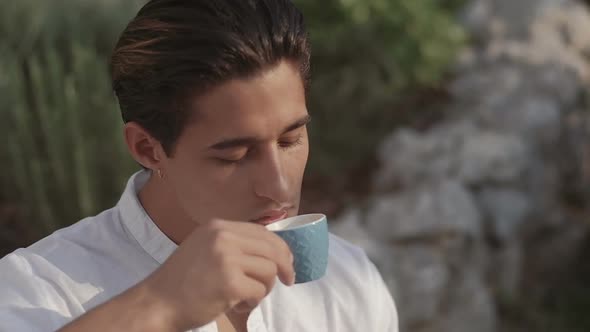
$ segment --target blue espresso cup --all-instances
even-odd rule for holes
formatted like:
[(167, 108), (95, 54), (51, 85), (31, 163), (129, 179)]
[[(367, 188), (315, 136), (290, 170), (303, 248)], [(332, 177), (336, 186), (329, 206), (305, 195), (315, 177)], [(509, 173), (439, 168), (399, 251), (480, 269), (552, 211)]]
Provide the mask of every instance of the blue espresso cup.
[(281, 237), (289, 245), (294, 257), (294, 268), (296, 275), (295, 283), (303, 283), (319, 279), (324, 276), (326, 271), (328, 262), (329, 240), (329, 236), (326, 216), (322, 214), (307, 214), (289, 218), (267, 225), (266, 228)]

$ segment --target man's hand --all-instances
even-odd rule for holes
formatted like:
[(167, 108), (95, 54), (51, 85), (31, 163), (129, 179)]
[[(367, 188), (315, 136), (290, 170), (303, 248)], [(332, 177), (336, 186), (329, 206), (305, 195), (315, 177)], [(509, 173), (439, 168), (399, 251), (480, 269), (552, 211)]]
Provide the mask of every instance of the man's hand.
[(284, 284), (290, 285), (294, 283), (293, 257), (288, 246), (281, 238), (259, 225), (251, 223), (220, 221), (218, 220), (196, 228), (192, 233), (160, 268), (144, 281), (144, 286), (158, 298), (171, 308), (175, 314), (174, 321), (175, 327), (182, 331), (204, 325), (229, 309), (240, 311), (248, 310), (257, 305), (272, 290), (277, 275)]

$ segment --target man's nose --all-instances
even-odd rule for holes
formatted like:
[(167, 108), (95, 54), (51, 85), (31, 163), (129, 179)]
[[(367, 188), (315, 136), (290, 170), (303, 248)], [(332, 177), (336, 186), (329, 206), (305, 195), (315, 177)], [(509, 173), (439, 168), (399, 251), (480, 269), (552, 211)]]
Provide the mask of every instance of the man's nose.
[(277, 147), (268, 148), (268, 150), (259, 157), (261, 158), (257, 164), (254, 172), (256, 172), (254, 187), (254, 190), (257, 195), (261, 197), (267, 198), (281, 204), (285, 203), (289, 201), (289, 184), (288, 177), (285, 171), (285, 166), (281, 158), (280, 152)]

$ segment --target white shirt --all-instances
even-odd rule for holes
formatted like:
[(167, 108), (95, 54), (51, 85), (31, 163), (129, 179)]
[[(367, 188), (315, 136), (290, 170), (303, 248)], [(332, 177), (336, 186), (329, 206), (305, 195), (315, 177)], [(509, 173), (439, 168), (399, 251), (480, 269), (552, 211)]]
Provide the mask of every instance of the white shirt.
[[(17, 250), (0, 260), (0, 332), (55, 331), (73, 319), (136, 284), (160, 266), (174, 251), (177, 247), (154, 223), (140, 204), (137, 193), (148, 179), (148, 172), (142, 171), (132, 176), (118, 204), (96, 216), (86, 218), (71, 226), (58, 231), (27, 248)], [(247, 324), (248, 332), (310, 332), (325, 331), (344, 332), (349, 331), (398, 332), (397, 312), (394, 303), (379, 273), (362, 250), (331, 234), (330, 239), (330, 254), (326, 275), (320, 280), (288, 287), (277, 281), (272, 291), (250, 314)], [(207, 325), (192, 331), (205, 332), (217, 332), (216, 322)]]

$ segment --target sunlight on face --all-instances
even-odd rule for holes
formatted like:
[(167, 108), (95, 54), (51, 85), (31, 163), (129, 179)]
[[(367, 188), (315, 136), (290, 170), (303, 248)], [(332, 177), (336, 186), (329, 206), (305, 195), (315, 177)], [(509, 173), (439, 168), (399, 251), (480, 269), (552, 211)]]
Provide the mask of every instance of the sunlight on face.
[(277, 66), (253, 78), (234, 80), (225, 83), (195, 100), (194, 107), (198, 115), (185, 129), (178, 141), (173, 156), (164, 161), (169, 183), (181, 207), (189, 217), (198, 222), (219, 218), (237, 221), (248, 221), (263, 217), (266, 211), (286, 209), (288, 216), (296, 215), (299, 208), (301, 185), (309, 150), (306, 124), (310, 120), (306, 107), (303, 82), (296, 67), (288, 62), (282, 62)]

